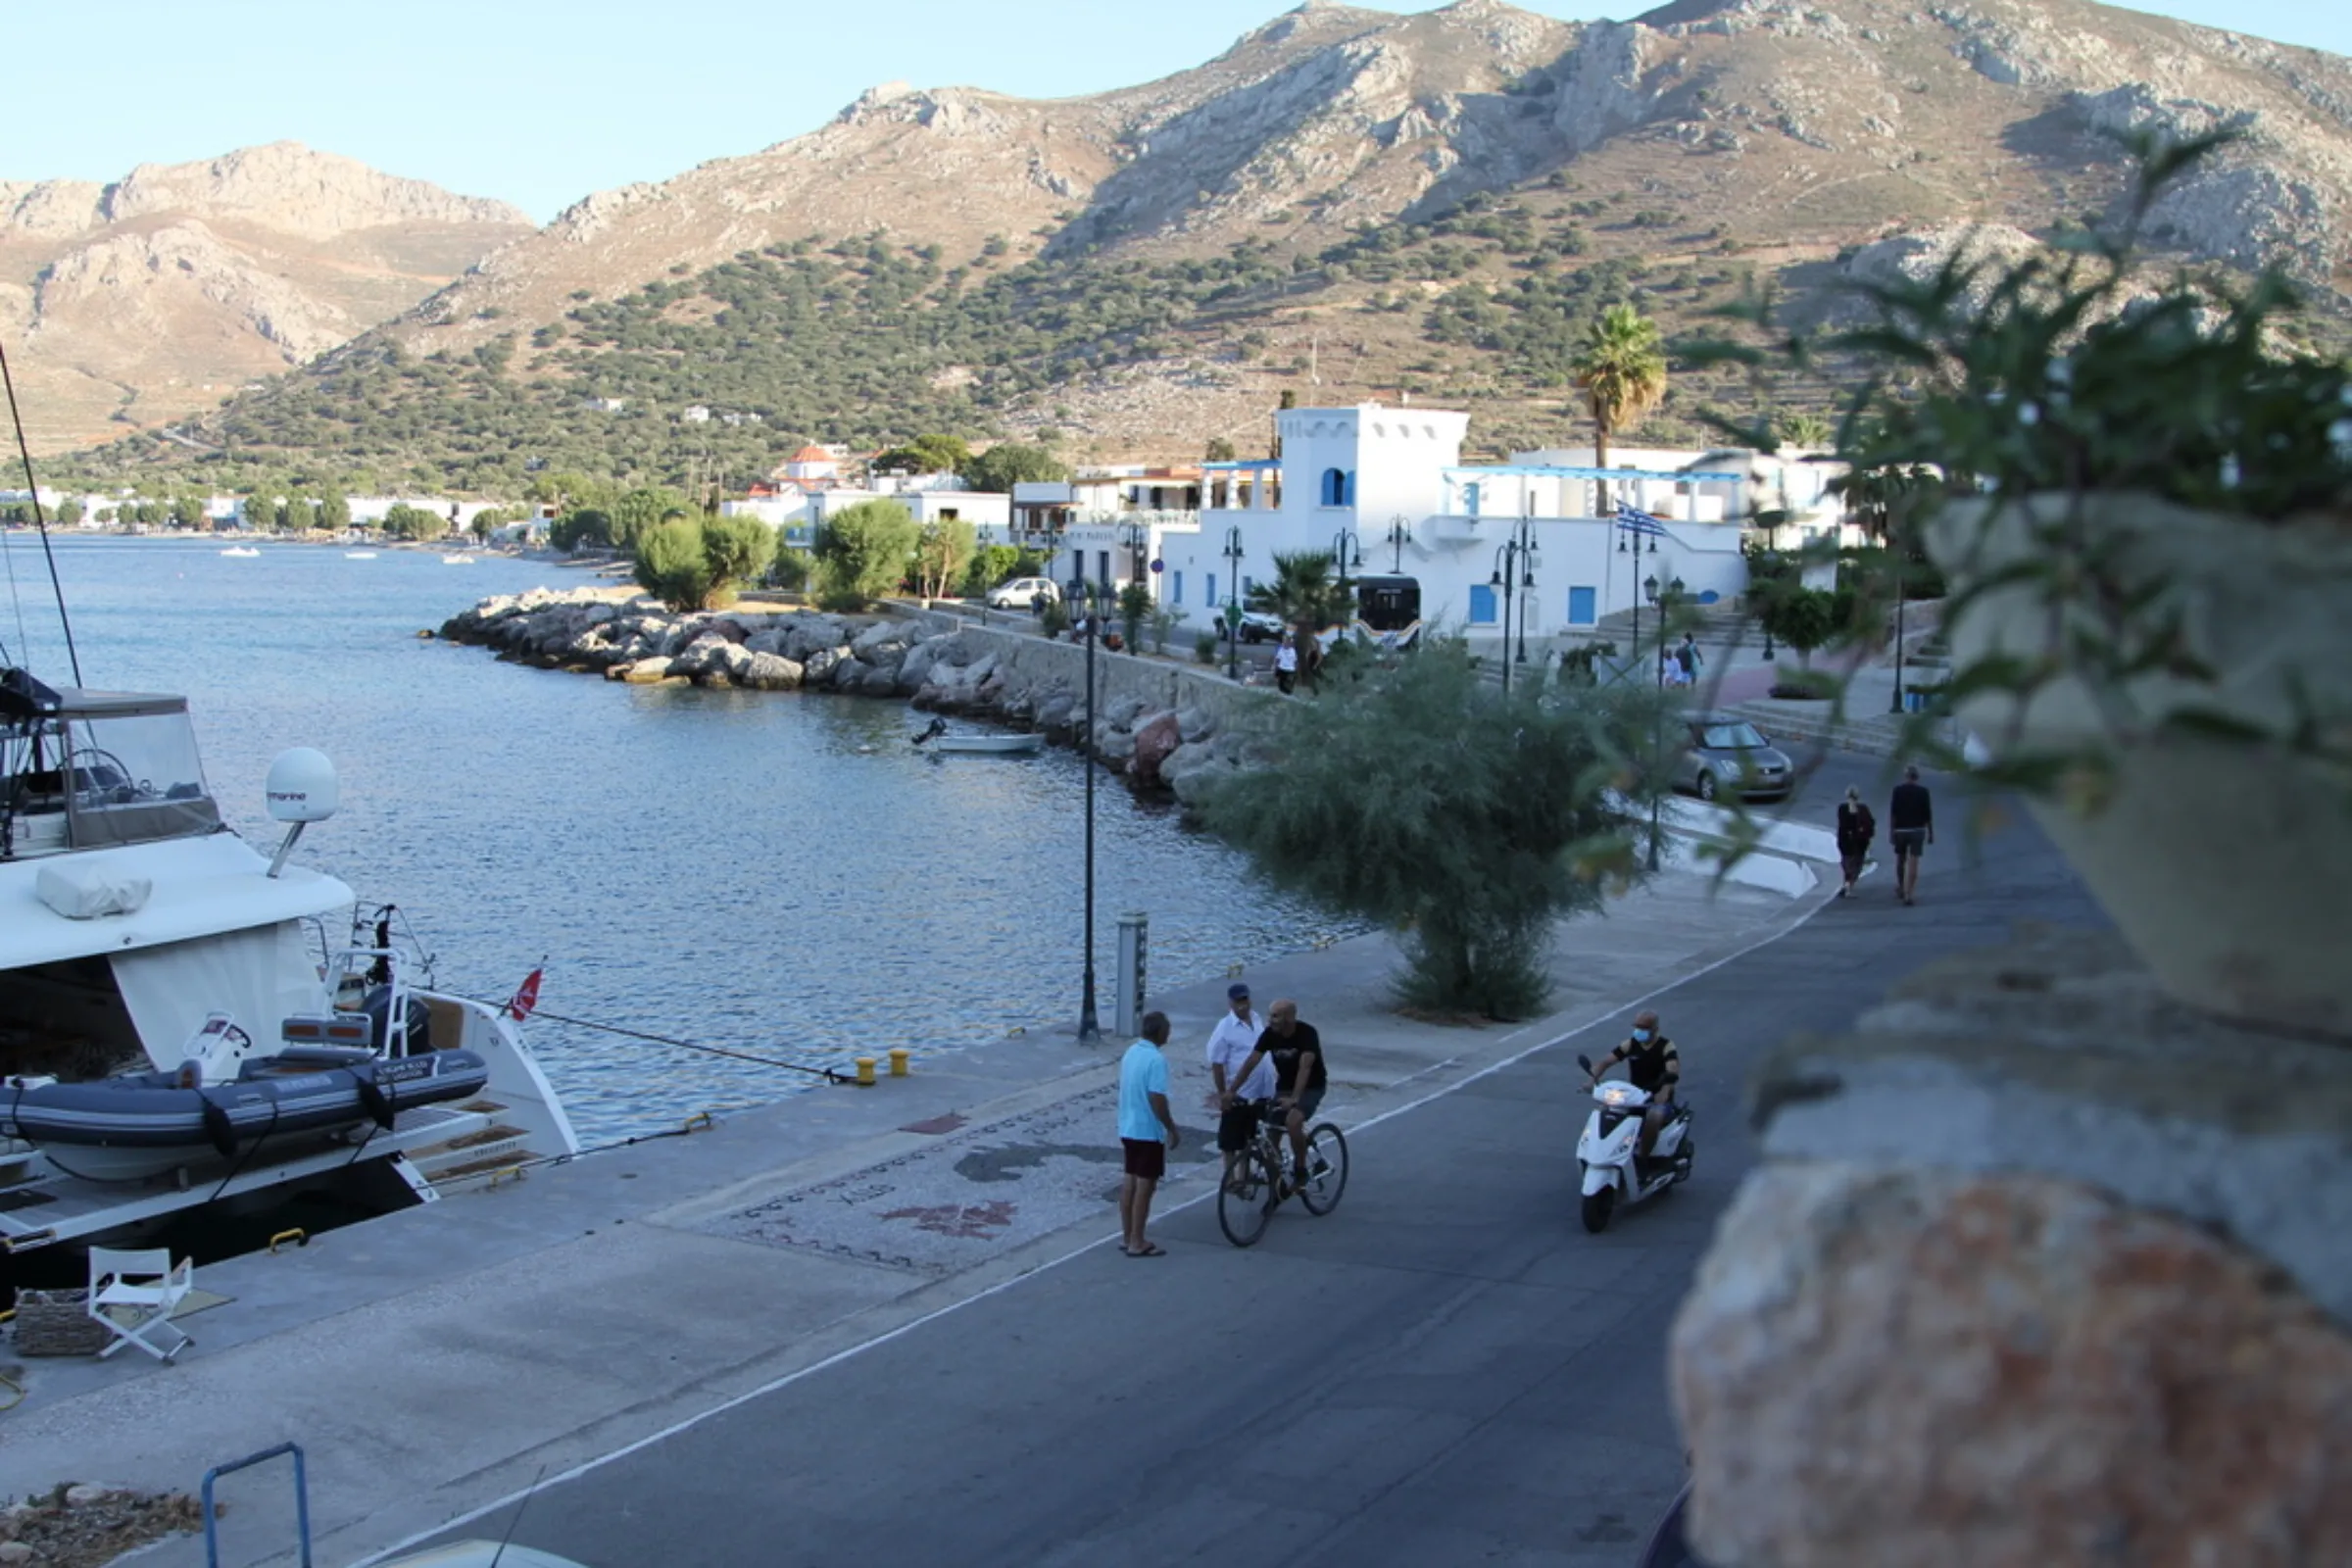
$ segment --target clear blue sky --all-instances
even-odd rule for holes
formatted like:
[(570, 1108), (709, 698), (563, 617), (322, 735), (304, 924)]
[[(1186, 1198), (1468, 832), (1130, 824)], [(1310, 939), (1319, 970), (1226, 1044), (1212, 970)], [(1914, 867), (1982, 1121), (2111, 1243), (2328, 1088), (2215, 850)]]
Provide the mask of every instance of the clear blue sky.
[[(0, 179), (116, 179), (138, 163), (193, 161), (244, 146), (288, 138), (468, 194), (508, 199), (541, 220), (594, 189), (670, 176), (706, 160), (751, 152), (820, 125), (866, 86), (885, 80), (980, 86), (1023, 96), (1068, 96), (1142, 82), (1204, 61), (1288, 7), (1283, 0), (0, 0), (0, 29), (10, 61), (0, 130)], [(2352, 54), (2352, 4), (2342, 0), (2162, 0), (2140, 9), (2335, 52)], [(1529, 9), (1568, 19), (1608, 14), (1590, 0), (1519, 0)], [(1396, 13), (1432, 9), (1425, 0), (1359, 0)]]

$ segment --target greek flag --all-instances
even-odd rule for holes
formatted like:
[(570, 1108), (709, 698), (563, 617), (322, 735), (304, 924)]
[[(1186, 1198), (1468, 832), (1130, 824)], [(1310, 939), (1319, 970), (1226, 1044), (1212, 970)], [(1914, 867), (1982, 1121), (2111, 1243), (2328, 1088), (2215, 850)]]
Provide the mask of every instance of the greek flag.
[(1667, 530), (1663, 520), (1620, 501), (1616, 511), (1615, 521), (1617, 529), (1652, 538), (1663, 538), (1667, 536)]

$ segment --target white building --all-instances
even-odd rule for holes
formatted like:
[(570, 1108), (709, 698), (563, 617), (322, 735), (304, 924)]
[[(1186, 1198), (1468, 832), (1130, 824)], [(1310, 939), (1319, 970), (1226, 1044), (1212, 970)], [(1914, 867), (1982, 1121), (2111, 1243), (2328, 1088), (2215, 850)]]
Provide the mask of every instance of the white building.
[[(1500, 635), (1506, 599), (1531, 639), (1588, 628), (1672, 585), (1702, 606), (1735, 599), (1745, 590), (1744, 521), (1757, 507), (1779, 507), (1786, 489), (1797, 536), (1838, 525), (1838, 506), (1823, 490), (1835, 469), (1748, 453), (1618, 449), (1603, 469), (1588, 448), (1529, 452), (1500, 465), (1465, 465), (1459, 455), (1470, 417), (1461, 412), (1371, 405), (1283, 411), (1276, 416), (1283, 458), (1203, 465), (1206, 506), (1190, 531), (1170, 531), (1158, 546), (1162, 601), (1203, 622), (1273, 575), (1276, 554), (1345, 554), (1351, 577), (1395, 572), (1419, 581), (1423, 620), (1478, 635)], [(1628, 528), (1614, 515), (1621, 502), (1651, 519)]]

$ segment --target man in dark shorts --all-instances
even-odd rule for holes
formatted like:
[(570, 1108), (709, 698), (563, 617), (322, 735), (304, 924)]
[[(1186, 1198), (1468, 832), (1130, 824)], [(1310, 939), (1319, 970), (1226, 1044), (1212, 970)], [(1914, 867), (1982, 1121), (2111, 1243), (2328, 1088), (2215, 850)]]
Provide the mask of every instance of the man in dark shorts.
[(1307, 1180), (1305, 1127), (1323, 1101), (1326, 1085), (1326, 1068), (1318, 1031), (1298, 1019), (1297, 1002), (1285, 999), (1272, 1003), (1266, 1028), (1239, 1076), (1246, 1082), (1261, 1058), (1271, 1056), (1276, 1072), (1276, 1099), (1270, 1113), (1285, 1115), (1294, 1156), (1294, 1180), (1302, 1184)]
[(1903, 781), (1895, 786), (1891, 794), (1888, 816), (1890, 845), (1896, 857), (1896, 891), (1903, 906), (1914, 904), (1919, 866), (1924, 847), (1934, 843), (1932, 799), (1928, 788), (1920, 782), (1916, 764), (1904, 768)]
[(1141, 1021), (1141, 1037), (1128, 1048), (1121, 1064), (1118, 1121), (1124, 1159), (1125, 1178), (1121, 1196), (1124, 1253), (1130, 1257), (1160, 1256), (1164, 1251), (1145, 1236), (1148, 1217), (1156, 1185), (1164, 1174), (1166, 1151), (1179, 1147), (1180, 1135), (1168, 1103), (1168, 1072), (1162, 1050), (1169, 1036), (1169, 1020), (1162, 1011), (1149, 1011)]

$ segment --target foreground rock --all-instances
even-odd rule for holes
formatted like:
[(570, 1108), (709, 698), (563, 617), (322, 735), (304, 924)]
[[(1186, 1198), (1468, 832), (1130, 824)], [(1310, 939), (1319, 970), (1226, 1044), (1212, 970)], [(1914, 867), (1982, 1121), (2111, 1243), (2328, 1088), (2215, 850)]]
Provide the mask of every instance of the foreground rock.
[(1765, 1160), (1728, 1212), (1672, 1333), (1673, 1390), (1694, 1463), (1692, 1544), (1720, 1568), (1780, 1568), (1824, 1563), (1931, 1568), (2000, 1564), (2264, 1568), (2352, 1562), (2352, 1054), (2215, 1023), (2170, 1003), (2113, 939), (2048, 934), (1929, 969), (1841, 1040), (1793, 1042), (1766, 1064), (1755, 1089)]
[(1221, 726), (1215, 713), (1199, 702), (1178, 706), (1187, 673), (1170, 664), (1152, 662), (1152, 686), (1178, 694), (1169, 703), (1107, 695), (1113, 673), (1143, 668), (1131, 655), (1099, 654), (1104, 688), (1097, 713), (1087, 713), (1077, 650), (1021, 634), (958, 626), (951, 616), (842, 616), (808, 611), (673, 612), (649, 596), (616, 601), (607, 590), (541, 591), (486, 599), (443, 624), (443, 639), (496, 649), (505, 659), (638, 685), (684, 684), (774, 692), (818, 692), (910, 701), (914, 708), (1043, 731), (1055, 744), (1078, 746), (1092, 738), (1097, 759), (1142, 791), (1167, 793), (1192, 806), (1223, 775), (1259, 762), (1237, 726)]

